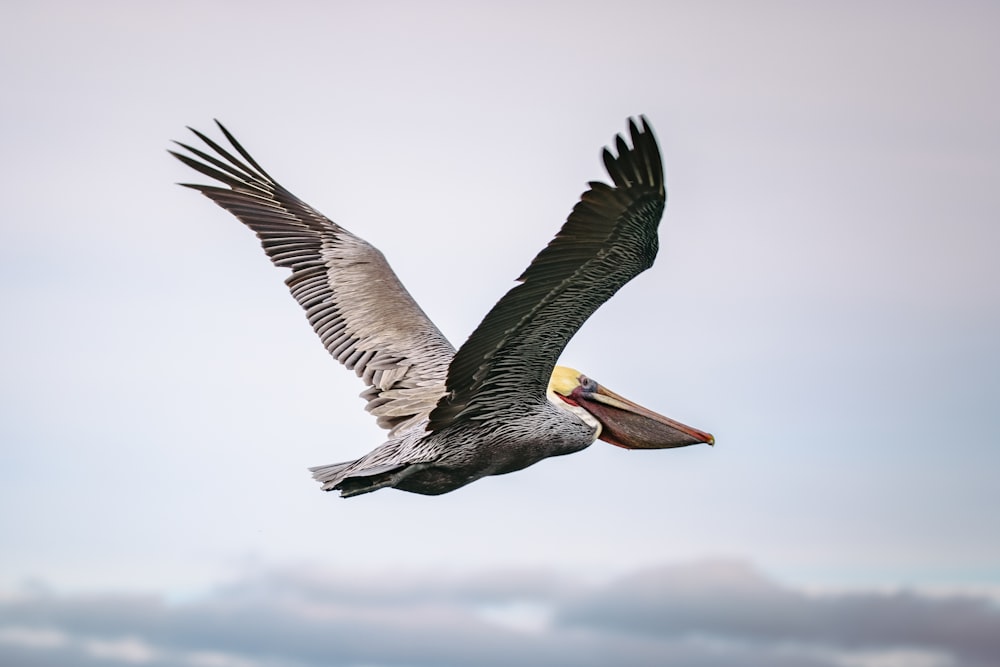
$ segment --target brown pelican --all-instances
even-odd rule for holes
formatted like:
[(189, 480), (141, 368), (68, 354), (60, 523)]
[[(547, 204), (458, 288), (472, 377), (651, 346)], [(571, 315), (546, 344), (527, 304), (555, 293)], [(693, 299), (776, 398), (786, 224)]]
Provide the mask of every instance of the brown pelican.
[(203, 193), (254, 231), (274, 265), (292, 270), (285, 282), (330, 354), (364, 380), (367, 409), (388, 432), (387, 441), (358, 460), (310, 468), (324, 490), (338, 490), (344, 498), (388, 487), (423, 494), (444, 494), (483, 477), (517, 471), (548, 457), (578, 452), (599, 439), (627, 449), (660, 449), (715, 442), (711, 435), (652, 412), (612, 392), (580, 372), (555, 364), (563, 349), (587, 318), (629, 280), (652, 265), (658, 249), (657, 231), (666, 197), (660, 151), (646, 118), (628, 121), (631, 146), (620, 134), (616, 138), (617, 155), (605, 148), (602, 159), (614, 186), (591, 181), (556, 237), (534, 258), (515, 286), (496, 304), (457, 352), (404, 289), (380, 251), (299, 200), (264, 171), (221, 123), (216, 123), (238, 157), (200, 132), (189, 128), (214, 154), (177, 142), (189, 155), (170, 152), (187, 165), (225, 186), (182, 184)]

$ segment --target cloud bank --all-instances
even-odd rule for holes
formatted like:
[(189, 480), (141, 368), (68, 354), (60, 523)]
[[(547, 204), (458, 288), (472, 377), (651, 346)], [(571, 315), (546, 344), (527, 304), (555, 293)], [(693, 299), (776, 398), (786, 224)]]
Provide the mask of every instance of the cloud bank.
[(1000, 612), (986, 597), (929, 596), (911, 592), (810, 595), (776, 584), (749, 566), (738, 562), (706, 562), (641, 571), (606, 585), (592, 586), (538, 572), (485, 573), (477, 578), (394, 576), (379, 578), (306, 570), (278, 570), (256, 574), (220, 587), (200, 599), (172, 604), (157, 596), (30, 593), (0, 599), (0, 664), (30, 667), (106, 667), (127, 665), (213, 667), (445, 667), (530, 665), (549, 666), (657, 665), (695, 667), (759, 664), (787, 667), (982, 667), (1000, 663)]

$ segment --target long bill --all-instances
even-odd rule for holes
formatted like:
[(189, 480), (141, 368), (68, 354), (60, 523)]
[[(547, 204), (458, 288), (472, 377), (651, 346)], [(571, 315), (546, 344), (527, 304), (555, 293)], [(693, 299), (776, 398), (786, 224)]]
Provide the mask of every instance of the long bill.
[(701, 443), (714, 445), (714, 439), (712, 435), (658, 414), (619, 395), (598, 384), (596, 391), (574, 393), (574, 399), (603, 425), (598, 439), (626, 449), (657, 449), (682, 447)]

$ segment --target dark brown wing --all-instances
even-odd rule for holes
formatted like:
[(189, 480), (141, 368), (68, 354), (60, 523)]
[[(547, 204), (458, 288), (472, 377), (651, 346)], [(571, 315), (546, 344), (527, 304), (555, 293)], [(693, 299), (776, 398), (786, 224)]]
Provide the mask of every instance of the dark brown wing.
[(368, 387), (362, 395), (367, 401), (367, 407), (382, 427), (400, 430), (423, 420), (444, 392), (445, 378), (454, 350), (398, 280), (380, 251), (311, 208), (272, 179), (222, 125), (218, 126), (242, 160), (198, 131), (191, 130), (213, 151), (214, 155), (178, 142), (191, 156), (171, 151), (181, 162), (228, 187), (182, 184), (203, 193), (254, 231), (274, 265), (293, 270), (286, 282), (292, 294), (305, 311), (309, 321), (331, 355), (362, 378)]
[(628, 281), (652, 265), (658, 249), (657, 229), (666, 201), (661, 155), (651, 128), (643, 116), (640, 129), (634, 120), (629, 121), (631, 148), (620, 134), (616, 139), (617, 156), (605, 148), (602, 158), (615, 187), (592, 181), (557, 236), (536, 257), (518, 280), (522, 283), (511, 289), (492, 309), (455, 356), (448, 370), (447, 393), (431, 414), (430, 431), (440, 430), (458, 420), (478, 420), (498, 418), (505, 414), (518, 414), (544, 400), (550, 375), (565, 345), (590, 315)]

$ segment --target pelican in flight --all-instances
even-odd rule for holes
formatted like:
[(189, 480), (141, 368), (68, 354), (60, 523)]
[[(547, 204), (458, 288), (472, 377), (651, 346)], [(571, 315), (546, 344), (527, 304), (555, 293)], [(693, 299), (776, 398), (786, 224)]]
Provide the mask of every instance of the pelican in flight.
[(445, 494), (483, 477), (515, 472), (546, 458), (582, 451), (598, 439), (626, 449), (661, 449), (715, 442), (711, 435), (648, 410), (616, 394), (576, 370), (555, 365), (561, 352), (586, 319), (628, 281), (652, 265), (658, 249), (657, 229), (667, 199), (658, 144), (646, 119), (628, 121), (631, 144), (618, 134), (614, 152), (605, 147), (602, 159), (614, 186), (592, 181), (553, 240), (540, 252), (457, 352), (407, 292), (380, 251), (312, 208), (275, 181), (218, 121), (217, 125), (232, 148), (226, 148), (199, 131), (189, 128), (205, 145), (204, 150), (176, 141), (188, 154), (171, 151), (180, 161), (219, 183), (214, 185), (182, 184), (202, 193), (254, 231), (274, 265), (292, 269), (285, 282), (329, 353), (364, 381), (366, 408), (388, 432), (386, 441), (358, 460), (310, 468), (322, 489), (350, 497), (388, 487), (426, 495)]

